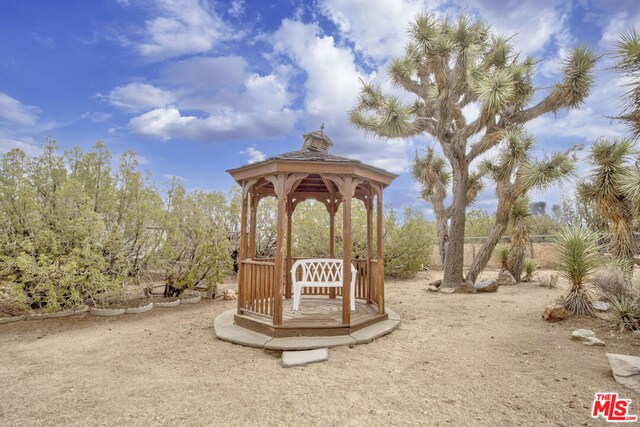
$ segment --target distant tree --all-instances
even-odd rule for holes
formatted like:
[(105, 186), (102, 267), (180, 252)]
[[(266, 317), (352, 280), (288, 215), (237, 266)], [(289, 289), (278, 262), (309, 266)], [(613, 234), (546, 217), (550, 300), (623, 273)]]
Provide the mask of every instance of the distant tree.
[(466, 237), (486, 237), (490, 232), (495, 220), (495, 215), (489, 215), (486, 211), (477, 209), (472, 209), (467, 212), (466, 219), (466, 225), (465, 227)]
[(385, 225), (385, 274), (392, 277), (405, 278), (412, 278), (424, 267), (430, 263), (433, 243), (433, 229), (431, 224), (419, 213), (406, 207), (402, 222), (398, 223), (395, 218), (395, 212), (390, 208)]
[(539, 202), (534, 202), (530, 204), (530, 213), (537, 216), (546, 215), (546, 203), (542, 201), (537, 201)]
[[(426, 179), (422, 181), (426, 186), (439, 187), (449, 175), (452, 186), (451, 205), (444, 209), (435, 205), (438, 239), (446, 238), (443, 287), (459, 287), (463, 282), (465, 219), (466, 210), (473, 198), (473, 189), (477, 176), (470, 170), (474, 160), (504, 140), (508, 133), (520, 129), (526, 123), (542, 114), (578, 107), (588, 94), (593, 80), (592, 71), (596, 58), (592, 52), (584, 48), (575, 48), (563, 65), (564, 79), (553, 86), (549, 94), (536, 98), (538, 102), (531, 105), (535, 92), (533, 81), (535, 61), (528, 57), (523, 59), (512, 51), (508, 38), (493, 35), (488, 25), (461, 15), (455, 23), (446, 18), (438, 20), (433, 15), (420, 15), (410, 24), (410, 41), (406, 47), (404, 56), (390, 62), (389, 73), (393, 84), (415, 96), (414, 103), (406, 104), (397, 96), (385, 95), (380, 88), (368, 83), (363, 84), (358, 104), (350, 113), (350, 122), (366, 131), (385, 138), (405, 138), (420, 135), (430, 135), (436, 140), (446, 160), (446, 168), (442, 164), (433, 183)], [(476, 104), (481, 112), (475, 119), (468, 121), (463, 113), (464, 106)], [(429, 191), (425, 195), (433, 201)]]

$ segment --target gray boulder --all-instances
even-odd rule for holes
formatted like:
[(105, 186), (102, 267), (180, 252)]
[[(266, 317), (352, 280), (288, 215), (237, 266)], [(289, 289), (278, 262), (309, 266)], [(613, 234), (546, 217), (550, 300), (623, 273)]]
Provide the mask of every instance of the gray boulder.
[(615, 380), (620, 384), (635, 391), (636, 393), (640, 393), (640, 357), (619, 354), (607, 353), (606, 355), (612, 370)]
[(477, 292), (496, 292), (498, 289), (498, 285), (496, 280), (491, 279), (487, 279), (479, 282), (475, 284), (475, 288), (477, 289)]
[(595, 338), (596, 334), (592, 331), (587, 329), (579, 329), (573, 331), (571, 337), (572, 340), (587, 341), (591, 338)]
[(443, 280), (439, 279), (428, 283), (428, 286), (433, 286), (437, 288), (439, 288), (441, 285), (442, 281)]
[(593, 307), (596, 311), (606, 312), (605, 311), (609, 310), (610, 306), (610, 304), (606, 302), (601, 301), (597, 301), (592, 303)]
[(606, 344), (601, 340), (595, 337), (590, 337), (586, 340), (585, 340), (584, 344), (588, 346), (605, 346)]

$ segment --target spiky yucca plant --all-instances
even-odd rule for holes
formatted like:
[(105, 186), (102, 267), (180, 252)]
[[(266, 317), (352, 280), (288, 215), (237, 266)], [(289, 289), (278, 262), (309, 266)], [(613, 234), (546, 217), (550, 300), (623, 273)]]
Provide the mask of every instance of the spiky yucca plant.
[[(465, 213), (470, 201), (469, 190), (474, 183), (472, 162), (501, 142), (509, 132), (518, 129), (531, 120), (543, 114), (579, 107), (590, 91), (593, 80), (593, 68), (597, 59), (593, 52), (583, 47), (575, 48), (568, 56), (563, 66), (563, 79), (549, 88), (547, 95), (535, 96), (534, 77), (536, 62), (532, 57), (523, 57), (513, 50), (508, 38), (493, 34), (489, 25), (463, 14), (455, 20), (424, 14), (418, 16), (410, 23), (409, 39), (403, 56), (390, 61), (389, 74), (393, 84), (415, 96), (413, 102), (405, 103), (397, 96), (385, 94), (379, 86), (371, 83), (363, 83), (357, 105), (350, 113), (351, 123), (367, 132), (386, 138), (404, 138), (428, 134), (437, 141), (446, 160), (452, 183), (451, 205), (440, 211), (448, 217), (439, 223), (448, 224), (443, 287), (457, 287), (463, 282)], [(479, 115), (468, 120), (463, 113), (463, 108), (473, 104), (479, 105)], [(493, 251), (487, 250), (487, 261)]]
[(502, 271), (507, 269), (509, 252), (509, 248), (504, 246), (499, 248), (496, 251), (496, 257), (500, 263)]
[(626, 330), (634, 331), (640, 329), (640, 300), (638, 297), (632, 298), (625, 296), (618, 297), (613, 297), (610, 301), (612, 307), (611, 320), (619, 327), (621, 331)]
[(525, 276), (523, 280), (523, 281), (527, 282), (531, 282), (533, 279), (533, 274), (536, 270), (537, 268), (537, 264), (534, 259), (528, 258), (524, 261)]
[(525, 258), (529, 242), (529, 237), (531, 226), (529, 219), (530, 215), (529, 210), (529, 201), (526, 197), (522, 197), (515, 202), (511, 210), (511, 222), (512, 226), (511, 233), (511, 243), (508, 255), (507, 268), (518, 282), (520, 281), (525, 265)]
[(563, 306), (576, 315), (593, 315), (593, 305), (589, 294), (584, 285), (585, 281), (598, 267), (597, 233), (582, 227), (570, 226), (564, 228), (559, 234), (555, 246), (557, 258), (556, 267), (562, 276), (569, 280), (570, 289), (563, 301)]

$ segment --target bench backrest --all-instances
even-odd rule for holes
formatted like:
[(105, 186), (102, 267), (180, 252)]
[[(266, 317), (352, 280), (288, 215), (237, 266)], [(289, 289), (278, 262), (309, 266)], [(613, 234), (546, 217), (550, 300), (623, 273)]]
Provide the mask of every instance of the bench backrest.
[[(294, 281), (329, 284), (329, 283), (342, 284), (343, 280), (343, 259), (326, 259), (304, 259), (296, 261), (293, 265), (291, 271), (292, 277)], [(353, 280), (357, 271), (352, 264), (351, 268)], [(301, 276), (296, 275), (298, 267), (301, 271)], [(296, 280), (297, 276), (301, 278)]]

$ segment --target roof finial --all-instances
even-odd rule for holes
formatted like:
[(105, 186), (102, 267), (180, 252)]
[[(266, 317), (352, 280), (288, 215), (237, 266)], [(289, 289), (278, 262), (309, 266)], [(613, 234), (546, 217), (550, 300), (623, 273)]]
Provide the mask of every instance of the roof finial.
[(320, 131), (323, 132), (325, 125), (323, 122), (320, 127)]

